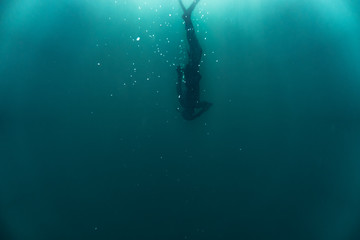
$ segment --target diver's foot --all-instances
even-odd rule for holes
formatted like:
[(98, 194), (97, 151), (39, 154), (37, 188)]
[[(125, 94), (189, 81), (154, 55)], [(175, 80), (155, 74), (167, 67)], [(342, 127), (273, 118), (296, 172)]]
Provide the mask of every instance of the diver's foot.
[(185, 21), (190, 20), (191, 16), (192, 13), (196, 6), (199, 2), (201, 0), (194, 0), (190, 7), (187, 9), (185, 9), (184, 5), (183, 5), (181, 0), (180, 2), (182, 9), (183, 7), (184, 15), (183, 13), (182, 17), (184, 20)]

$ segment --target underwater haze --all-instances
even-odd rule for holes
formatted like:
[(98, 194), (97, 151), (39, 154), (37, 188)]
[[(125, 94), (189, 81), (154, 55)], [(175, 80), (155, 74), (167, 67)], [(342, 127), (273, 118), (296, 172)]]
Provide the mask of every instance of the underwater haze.
[[(181, 117), (176, 89), (176, 66), (186, 64), (188, 49), (181, 9), (177, 0), (2, 0), (0, 4), (0, 240), (61, 240), (65, 239), (138, 240), (236, 240), (360, 240), (360, 1), (349, 0), (201, 0), (191, 17), (204, 52), (201, 64), (201, 98), (214, 104), (208, 111), (194, 121), (186, 121)], [(192, 0), (183, 0), (187, 7)]]

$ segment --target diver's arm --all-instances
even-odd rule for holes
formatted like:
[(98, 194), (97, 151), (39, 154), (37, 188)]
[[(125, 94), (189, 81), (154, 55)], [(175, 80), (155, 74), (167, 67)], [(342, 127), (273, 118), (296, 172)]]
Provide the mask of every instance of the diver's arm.
[(206, 110), (207, 112), (207, 109), (202, 108), (200, 111), (193, 115), (192, 116), (191, 120), (193, 120), (198, 117), (202, 115)]
[(212, 105), (212, 103), (207, 102), (203, 101), (205, 102), (201, 102), (199, 103), (197, 108), (201, 108), (200, 109), (197, 113), (192, 116), (192, 120), (198, 117), (208, 110)]

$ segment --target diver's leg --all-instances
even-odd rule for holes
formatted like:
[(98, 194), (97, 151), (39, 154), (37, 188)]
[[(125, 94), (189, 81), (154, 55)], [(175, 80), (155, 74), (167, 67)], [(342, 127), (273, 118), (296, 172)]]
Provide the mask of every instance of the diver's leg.
[(180, 66), (180, 64), (177, 68), (178, 80), (177, 78), (176, 87), (178, 96), (181, 97), (182, 93), (182, 85), (183, 71)]
[(193, 24), (191, 20), (191, 15), (197, 4), (200, 0), (194, 0), (190, 7), (187, 10), (184, 6), (182, 0), (179, 0), (180, 5), (184, 12), (183, 17), (183, 18), (185, 22), (185, 27), (187, 38), (189, 45), (189, 61), (192, 66), (197, 67), (200, 63), (200, 62), (202, 55), (202, 49), (196, 36), (196, 35)]
[(190, 7), (187, 10), (184, 6), (182, 2), (182, 0), (179, 0), (179, 1), (184, 13), (183, 16), (182, 16), (185, 21), (190, 20), (191, 16), (191, 15), (197, 4), (200, 0), (194, 0)]
[(191, 14), (200, 0), (194, 0), (192, 4), (187, 10), (187, 14), (191, 15)]
[(184, 13), (186, 12), (186, 9), (182, 1), (183, 0), (179, 0), (180, 5)]
[(202, 50), (197, 38), (195, 32), (193, 24), (191, 20), (191, 15), (197, 4), (200, 0), (194, 0), (190, 7), (186, 9), (182, 1), (183, 0), (179, 0), (179, 3), (184, 13), (183, 16), (182, 16), (185, 22), (185, 28), (189, 45), (190, 50), (189, 51), (189, 58), (190, 64), (194, 66), (198, 66), (199, 65), (202, 54)]
[(187, 38), (189, 45), (189, 58), (190, 64), (196, 67), (200, 64), (201, 59), (202, 55), (202, 49), (196, 35), (194, 27), (192, 22), (190, 18), (186, 20), (185, 21), (185, 25)]

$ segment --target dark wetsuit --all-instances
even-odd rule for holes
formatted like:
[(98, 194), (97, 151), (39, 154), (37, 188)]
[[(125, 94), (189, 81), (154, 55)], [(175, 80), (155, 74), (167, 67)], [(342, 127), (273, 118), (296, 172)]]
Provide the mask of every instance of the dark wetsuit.
[(178, 74), (177, 91), (179, 99), (180, 104), (182, 108), (182, 116), (187, 120), (192, 120), (199, 116), (209, 108), (212, 104), (205, 102), (200, 102), (200, 82), (201, 76), (199, 72), (199, 65), (201, 60), (202, 54), (202, 49), (196, 36), (193, 24), (191, 20), (191, 15), (184, 15), (183, 18), (185, 22), (185, 27), (187, 36), (187, 40), (189, 44), (188, 58), (188, 62), (184, 68), (180, 68), (180, 65), (177, 69)]

